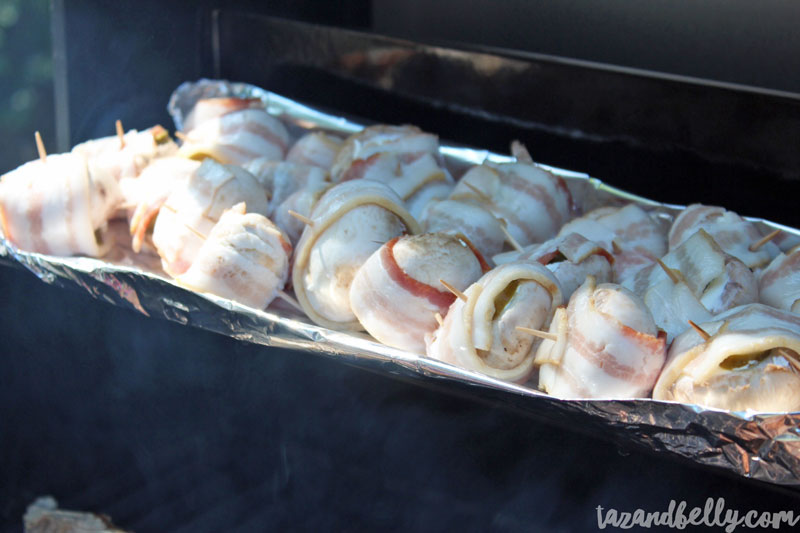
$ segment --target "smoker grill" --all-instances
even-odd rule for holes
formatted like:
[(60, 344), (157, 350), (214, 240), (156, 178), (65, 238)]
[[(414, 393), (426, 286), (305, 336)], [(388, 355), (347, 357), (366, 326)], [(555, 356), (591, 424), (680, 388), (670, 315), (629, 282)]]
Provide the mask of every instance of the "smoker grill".
[[(419, 529), (586, 530), (596, 526), (595, 506), (663, 510), (672, 498), (702, 506), (707, 496), (724, 497), (729, 508), (785, 511), (798, 506), (794, 494), (626, 449), (597, 435), (544, 424), (517, 413), (501, 402), (477, 403), (466, 386), (443, 393), (352, 368), (317, 356), (246, 345), (229, 338), (138, 315), (46, 286), (25, 272), (4, 268), (0, 273), (4, 304), (16, 311), (3, 318), (4, 357), (0, 398), (3, 486), (0, 515), (16, 529), (25, 505), (41, 494), (52, 493), (64, 507), (109, 513), (120, 526), (138, 531), (256, 531), (265, 529)], [(164, 109), (169, 93), (182, 81), (207, 76), (245, 81), (314, 105), (379, 121), (413, 123), (446, 139), (503, 152), (513, 137), (524, 141), (540, 162), (586, 172), (621, 188), (662, 201), (718, 203), (742, 213), (800, 226), (794, 203), (798, 192), (800, 123), (800, 104), (792, 94), (691, 80), (474, 45), (448, 49), (341, 28), (370, 29), (370, 2), (351, 1), (340, 10), (305, 2), (283, 5), (243, 2), (221, 10), (211, 1), (188, 6), (149, 2), (110, 7), (99, 2), (54, 2), (59, 148), (108, 133), (117, 117), (129, 128), (170, 123)], [(305, 19), (305, 23), (267, 17), (272, 13)], [(97, 55), (97, 43), (110, 43), (104, 54)]]

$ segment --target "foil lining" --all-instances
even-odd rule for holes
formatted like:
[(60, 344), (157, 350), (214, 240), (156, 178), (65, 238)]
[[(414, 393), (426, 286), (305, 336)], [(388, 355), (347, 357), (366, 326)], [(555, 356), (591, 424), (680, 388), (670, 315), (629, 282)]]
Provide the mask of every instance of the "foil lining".
[[(248, 342), (321, 354), (351, 365), (500, 404), (550, 422), (620, 443), (686, 459), (695, 463), (777, 485), (800, 487), (800, 412), (772, 414), (722, 411), (672, 402), (649, 400), (562, 400), (522, 385), (507, 383), (436, 360), (384, 346), (364, 334), (342, 333), (314, 325), (292, 308), (277, 300), (266, 310), (256, 310), (216, 296), (192, 292), (177, 285), (161, 271), (157, 256), (131, 253), (125, 221), (113, 221), (108, 234), (115, 244), (105, 258), (57, 257), (21, 251), (0, 236), (0, 263), (26, 268), (46, 283), (68, 288), (81, 288), (97, 299), (134, 310), (150, 317), (158, 317), (205, 329)], [(363, 128), (362, 122), (315, 109), (252, 85), (211, 80), (182, 84), (172, 95), (168, 108), (179, 130), (188, 111), (199, 97), (226, 96), (261, 98), (269, 112), (284, 120), (295, 137), (312, 128), (347, 134)], [(587, 210), (603, 205), (635, 202), (653, 211), (668, 225), (682, 206), (664, 204), (627, 193), (584, 174), (541, 165), (564, 177), (578, 204)], [(441, 152), (457, 176), (464, 169), (487, 159), (498, 162), (509, 161), (511, 157), (460, 146), (443, 144)], [(798, 230), (760, 219), (752, 219), (764, 229), (780, 228), (800, 240)]]

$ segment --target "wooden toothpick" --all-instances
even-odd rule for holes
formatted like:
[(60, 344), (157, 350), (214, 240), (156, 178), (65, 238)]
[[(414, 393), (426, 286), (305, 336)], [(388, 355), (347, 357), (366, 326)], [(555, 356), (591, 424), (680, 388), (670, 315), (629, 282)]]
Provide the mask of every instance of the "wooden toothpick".
[(688, 320), (689, 325), (705, 340), (703, 341), (708, 341), (711, 337), (711, 335), (707, 333), (707, 332), (694, 322), (692, 320)]
[(749, 246), (749, 251), (754, 252), (773, 239), (780, 234), (781, 230), (776, 228), (775, 230)]
[(525, 146), (518, 140), (514, 140), (511, 144), (511, 150), (512, 154), (517, 160), (517, 162), (533, 163), (533, 160), (529, 152)]
[(467, 302), (467, 298), (465, 294), (447, 282), (440, 279), (440, 283), (449, 291), (463, 301)]
[(182, 141), (186, 141), (187, 139), (187, 135), (184, 133), (180, 131), (175, 131), (175, 132), (174, 136)]
[(680, 278), (676, 275), (674, 271), (666, 265), (665, 265), (661, 259), (657, 259), (656, 261), (659, 266), (663, 269), (672, 282), (676, 284), (680, 282)]
[(120, 142), (120, 150), (124, 149), (125, 147), (124, 131), (121, 120), (117, 119), (115, 123), (116, 131), (117, 136)]
[(291, 216), (299, 220), (305, 224), (312, 227), (314, 226), (314, 221), (309, 218), (303, 215), (292, 210), (287, 210), (287, 213)]
[(557, 341), (558, 338), (557, 335), (552, 333), (534, 329), (520, 326), (517, 326), (515, 329), (521, 332), (529, 334), (546, 340)]
[(524, 252), (524, 248), (520, 244), (511, 234), (507, 228), (507, 224), (505, 220), (501, 218), (496, 219), (500, 222), (501, 229), (504, 234), (506, 242), (507, 242), (518, 252)]
[(438, 312), (436, 312), (434, 316), (434, 317), (441, 328), (442, 325), (443, 327), (443, 319), (442, 315)]
[(39, 156), (42, 163), (46, 163), (46, 159), (47, 155), (43, 142), (40, 132), (37, 130), (35, 133), (35, 140)]

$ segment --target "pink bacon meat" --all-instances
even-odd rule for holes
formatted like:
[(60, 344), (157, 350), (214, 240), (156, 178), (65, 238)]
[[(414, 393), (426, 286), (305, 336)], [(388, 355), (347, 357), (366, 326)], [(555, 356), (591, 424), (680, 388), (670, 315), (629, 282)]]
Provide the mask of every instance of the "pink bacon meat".
[(530, 261), (519, 261), (501, 265), (488, 272), (464, 292), (465, 300), (456, 299), (450, 307), (441, 326), (432, 334), (426, 335), (427, 355), (460, 367), (482, 373), (498, 379), (521, 383), (528, 379), (533, 369), (534, 353), (539, 339), (518, 330), (517, 326), (538, 329), (546, 326), (552, 317), (554, 309), (562, 303), (562, 294), (558, 283), (550, 271), (538, 263)]
[(559, 398), (647, 398), (655, 383), (666, 357), (666, 338), (658, 330), (649, 311), (642, 300), (627, 289), (615, 284), (596, 285), (594, 278), (590, 277), (573, 295), (567, 307), (558, 309), (550, 327), (550, 333), (556, 335), (556, 340), (543, 339), (536, 355), (536, 363), (539, 367), (539, 388)]
[(699, 330), (689, 329), (673, 341), (667, 362), (653, 392), (653, 399), (675, 401), (734, 411), (797, 412), (800, 407), (800, 316), (760, 304), (749, 304), (726, 311), (699, 325)]
[(86, 156), (76, 153), (48, 155), (46, 161), (37, 160), (29, 162), (0, 177), (0, 224), (6, 238), (16, 246), (26, 251), (62, 256), (77, 255), (100, 256), (107, 250), (101, 236), (105, 223), (106, 207), (89, 175)]
[(403, 206), (398, 196), (387, 186), (380, 182), (365, 180), (340, 183), (330, 188), (318, 201), (310, 216), (311, 225), (305, 227), (296, 248), (292, 272), (292, 281), (298, 301), (307, 315), (317, 324), (337, 329), (359, 330), (361, 326), (351, 308), (349, 294), (351, 285), (358, 269), (386, 242), (404, 233), (420, 234), (420, 226)]
[(482, 275), (484, 267), (488, 267), (479, 255), (464, 241), (454, 236), (436, 233), (397, 237), (385, 244), (371, 256), (357, 272), (350, 289), (350, 306), (365, 330), (381, 342), (390, 346), (421, 354), (425, 354), (425, 335), (433, 332), (437, 326), (435, 316), (437, 312), (444, 315), (456, 297), (444, 288), (439, 280), (444, 279), (459, 290), (464, 290)]
[(493, 213), (495, 217), (503, 221), (511, 234), (522, 246), (542, 242), (555, 236), (559, 228), (573, 216), (575, 210), (571, 195), (563, 179), (530, 162), (524, 160), (514, 163), (504, 163), (500, 164), (486, 163), (472, 168), (466, 172), (450, 195), (450, 199), (477, 204)]

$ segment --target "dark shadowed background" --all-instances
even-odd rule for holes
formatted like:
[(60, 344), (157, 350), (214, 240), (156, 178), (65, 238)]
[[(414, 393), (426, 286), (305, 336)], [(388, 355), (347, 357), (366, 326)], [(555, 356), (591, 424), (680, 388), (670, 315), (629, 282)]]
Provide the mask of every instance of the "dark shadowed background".
[[(446, 395), (314, 355), (260, 347), (96, 302), (81, 292), (52, 288), (24, 271), (0, 265), (0, 531), (19, 531), (23, 509), (39, 495), (52, 494), (66, 508), (104, 512), (122, 527), (138, 531), (390, 530), (407, 531), (590, 531), (596, 527), (596, 507), (664, 511), (672, 498), (702, 507), (707, 497), (725, 497), (728, 509), (800, 510), (796, 495), (624, 448), (605, 440), (549, 426), (504, 409)], [(69, 108), (60, 110), (62, 142), (110, 134), (116, 117), (139, 129), (166, 120), (166, 98), (178, 82), (211, 73), (207, 47), (207, 17), (216, 2), (139, 2), (55, 1), (56, 49), (63, 61), (53, 66), (50, 50), (50, 14), (46, 1), (0, 0), (0, 167), (5, 171), (35, 156), (32, 131), (40, 128), (48, 146), (57, 146), (52, 72)], [(234, 2), (238, 9), (428, 40), (446, 40), (567, 55), (572, 58), (600, 61), (785, 90), (799, 90), (796, 71), (780, 73), (796, 43), (780, 16), (789, 4), (772, 1), (756, 19), (744, 3), (732, 3), (728, 14), (711, 21), (705, 13), (720, 3), (701, 1), (696, 24), (711, 33), (705, 48), (675, 10), (661, 4), (661, 18), (628, 2), (605, 2), (606, 11), (580, 2), (563, 2), (561, 10), (535, 2), (488, 3), (474, 2), (420, 7), (419, 3), (353, 1), (334, 7), (328, 2)], [(349, 103), (342, 87), (304, 84), (282, 79), (283, 87), (313, 100), (361, 106), (369, 117), (392, 116), (393, 109), (369, 109), (386, 101), (379, 93), (371, 102)], [(491, 134), (504, 146), (508, 132), (496, 124), (450, 118), (445, 124), (452, 139), (478, 143)], [(267, 37), (254, 32), (240, 37), (253, 42), (253, 50), (243, 46), (242, 59), (255, 59)], [(583, 147), (582, 163), (608, 169), (608, 160)], [(556, 162), (570, 145), (556, 142), (543, 154)], [(750, 44), (726, 49), (724, 41), (745, 33)], [(677, 61), (660, 35), (671, 37), (686, 61)], [(620, 179), (631, 179), (633, 164), (620, 159)], [(416, 111), (426, 121), (425, 109), (409, 104), (396, 109)], [(636, 21), (661, 21), (651, 32)], [(270, 76), (257, 69), (247, 73), (253, 80)], [(736, 59), (713, 61), (723, 51)]]

